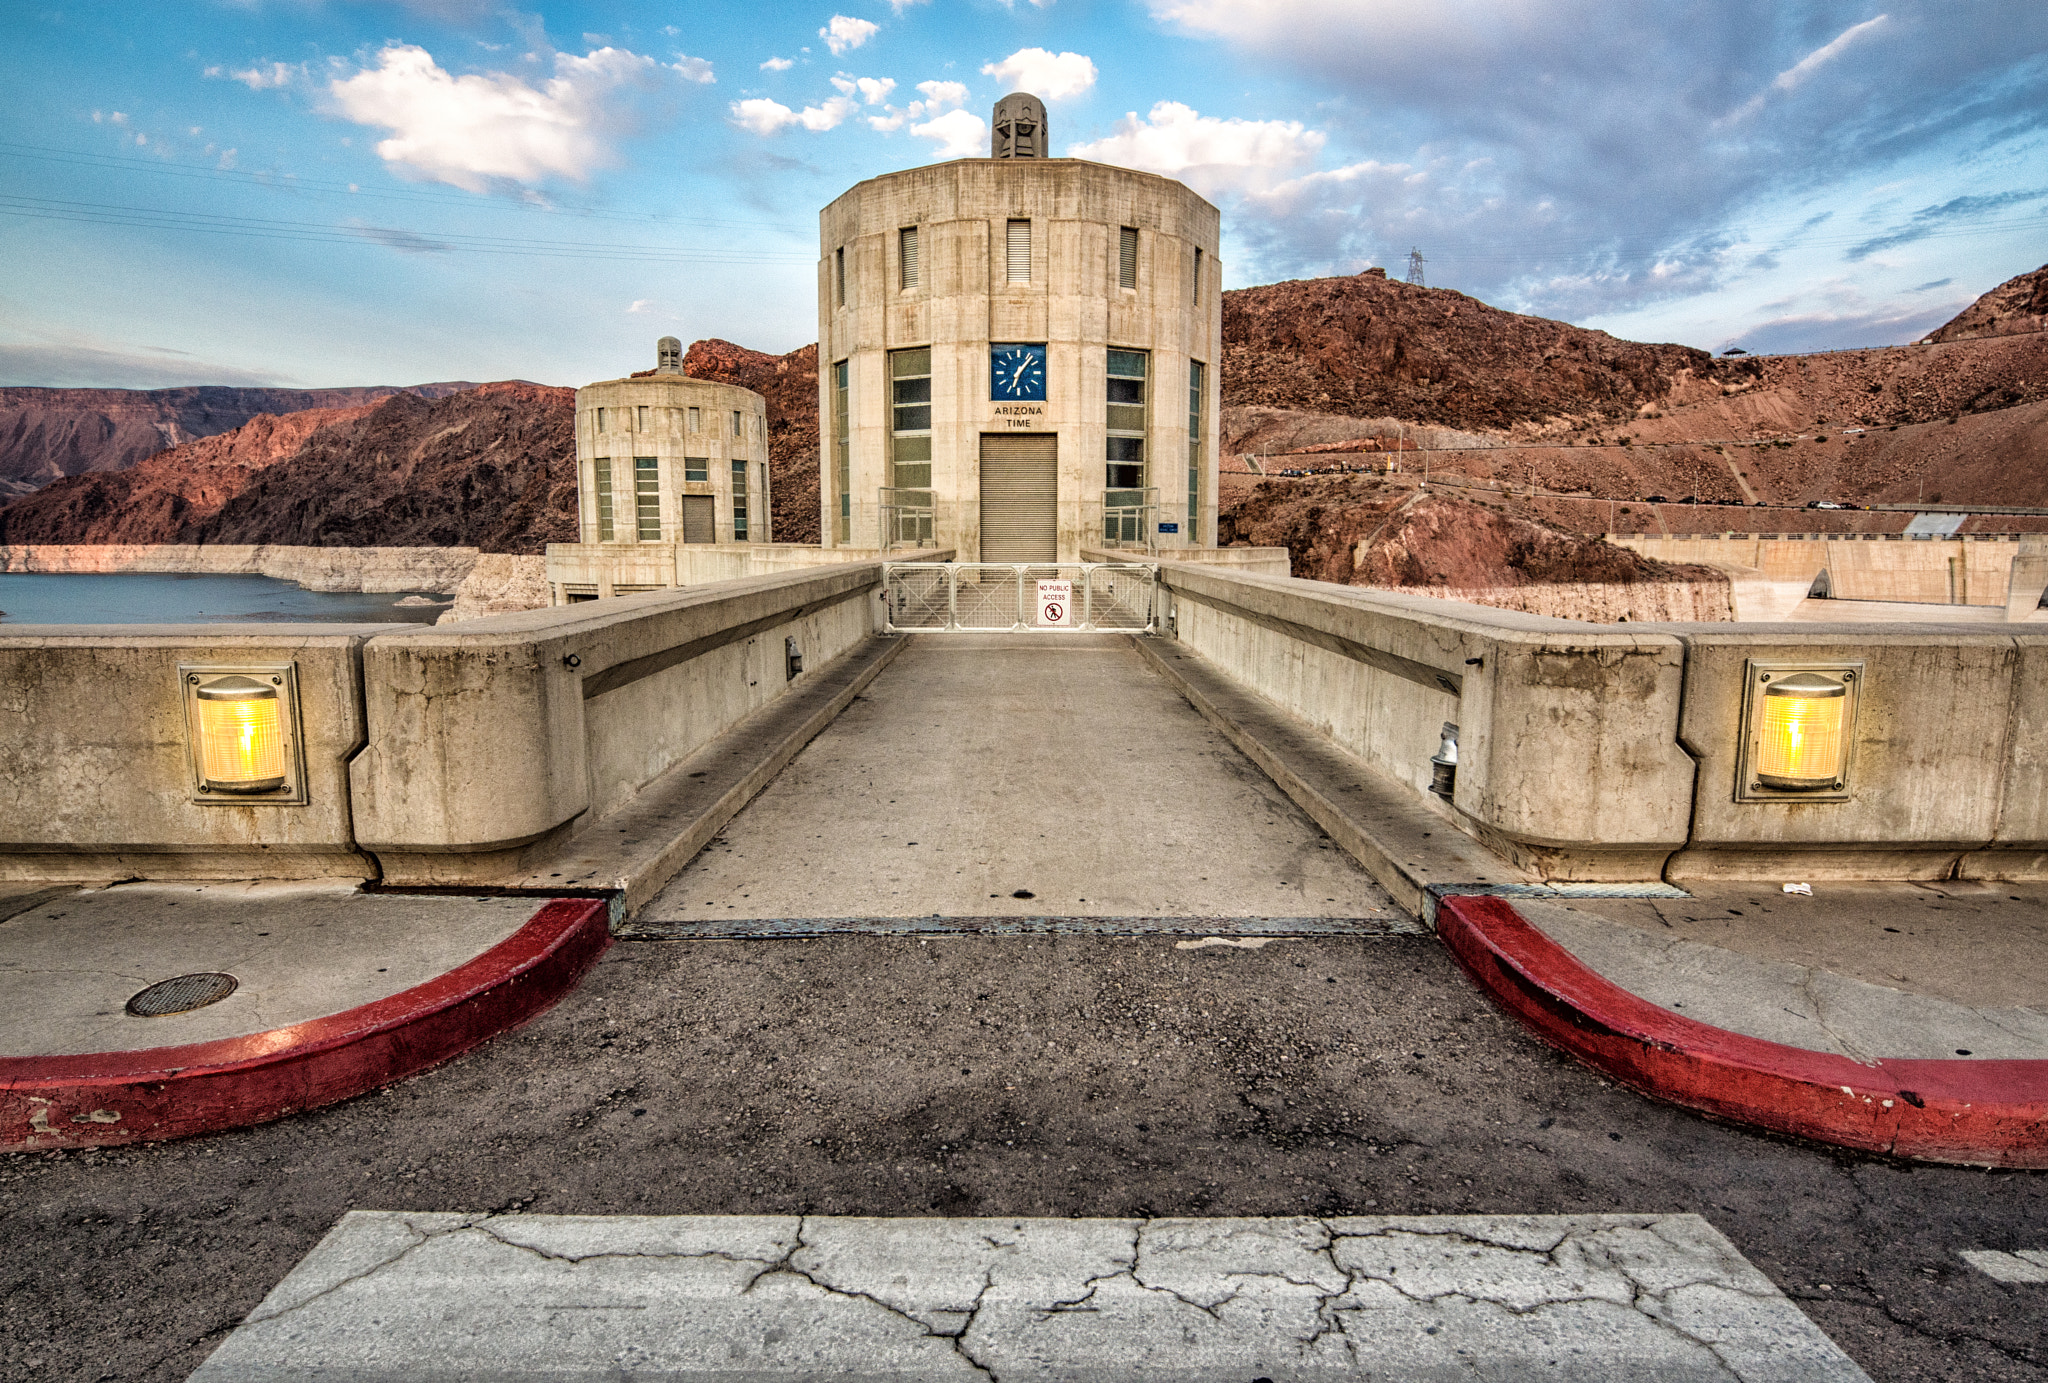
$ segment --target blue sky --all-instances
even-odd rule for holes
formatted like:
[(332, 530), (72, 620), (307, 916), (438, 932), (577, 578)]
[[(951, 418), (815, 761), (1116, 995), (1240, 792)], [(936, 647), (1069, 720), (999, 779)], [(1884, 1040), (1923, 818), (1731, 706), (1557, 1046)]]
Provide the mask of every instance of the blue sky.
[(2048, 261), (2048, 5), (2029, 0), (847, 0), (837, 4), (584, 3), (508, 9), (490, 0), (197, 0), (151, 4), (16, 0), (0, 21), (0, 383), (150, 387), (190, 383), (361, 384), (518, 377), (571, 385), (650, 365), (656, 336), (721, 337), (775, 352), (813, 340), (817, 209), (864, 176), (985, 150), (988, 107), (1009, 89), (1047, 98), (1055, 151), (1179, 176), (1223, 207), (1225, 276), (1231, 286), (1405, 265), (1419, 246), (1430, 284), (1637, 339), (1793, 351), (1911, 341), (1997, 282)]

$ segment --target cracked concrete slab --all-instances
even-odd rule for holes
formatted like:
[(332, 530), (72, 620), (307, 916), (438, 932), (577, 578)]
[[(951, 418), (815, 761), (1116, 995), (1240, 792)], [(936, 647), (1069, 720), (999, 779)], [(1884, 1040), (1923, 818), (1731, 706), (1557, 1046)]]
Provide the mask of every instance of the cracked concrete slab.
[[(136, 884), (62, 892), (0, 920), (0, 1056), (19, 1057), (149, 1049), (246, 1036), (345, 1011), (438, 978), (512, 935), (543, 905), (534, 898), (473, 898), (362, 894), (351, 883)], [(233, 974), (239, 985), (226, 999), (187, 1013), (139, 1019), (125, 1012), (127, 999), (149, 985), (181, 974), (210, 971)]]
[(1129, 1380), (1133, 1383), (1246, 1383), (1252, 1379), (1561, 1379), (1848, 1383), (1866, 1376), (1714, 1228), (1696, 1215), (1475, 1216), (1120, 1219), (462, 1215), (351, 1211), (190, 1378), (195, 1383), (307, 1380), (534, 1380), (593, 1377), (748, 1380)]
[(2048, 1059), (2048, 1008), (1973, 1006), (1933, 994), (1878, 985), (1820, 967), (1731, 950), (1617, 921), (1585, 908), (1518, 898), (1513, 905), (1528, 921), (1602, 977), (1645, 1000), (1702, 1023), (1757, 1038), (1868, 1063), (1888, 1059)]

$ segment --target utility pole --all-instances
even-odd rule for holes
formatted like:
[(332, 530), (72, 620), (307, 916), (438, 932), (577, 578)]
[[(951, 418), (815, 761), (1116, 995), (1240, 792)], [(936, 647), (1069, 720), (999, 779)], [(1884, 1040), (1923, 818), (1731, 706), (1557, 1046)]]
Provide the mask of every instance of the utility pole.
[(1426, 286), (1424, 280), (1424, 267), (1425, 261), (1418, 248), (1412, 248), (1410, 253), (1408, 269), (1406, 279), (1407, 283), (1417, 286)]

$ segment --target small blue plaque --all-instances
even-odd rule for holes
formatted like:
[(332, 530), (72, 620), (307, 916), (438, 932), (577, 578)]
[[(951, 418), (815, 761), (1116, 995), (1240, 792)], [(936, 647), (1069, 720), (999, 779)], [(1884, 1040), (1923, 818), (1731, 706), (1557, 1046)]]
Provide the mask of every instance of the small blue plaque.
[(1162, 522), (1158, 524), (1158, 532), (1168, 534), (1177, 534), (1179, 531), (1179, 526), (1177, 522)]

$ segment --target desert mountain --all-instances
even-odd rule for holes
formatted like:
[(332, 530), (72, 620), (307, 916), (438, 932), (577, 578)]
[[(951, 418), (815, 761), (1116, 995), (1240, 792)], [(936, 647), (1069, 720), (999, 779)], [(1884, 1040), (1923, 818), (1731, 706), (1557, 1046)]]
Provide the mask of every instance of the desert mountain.
[[(357, 406), (375, 402), (401, 391), (397, 386), (300, 390), (256, 387), (194, 386), (151, 390), (0, 387), (0, 495), (22, 493), (63, 476), (121, 469), (182, 443), (231, 431), (259, 415)], [(409, 386), (410, 391), (432, 399), (475, 387), (465, 381)]]
[(686, 375), (747, 387), (764, 396), (769, 437), (772, 532), (777, 542), (814, 544), (819, 541), (820, 501), (817, 348), (813, 343), (783, 355), (766, 354), (714, 338), (692, 343), (682, 361)]
[(1263, 406), (1364, 418), (1383, 417), (1474, 432), (1501, 432), (1567, 418), (1627, 419), (1644, 406), (1663, 402), (1681, 383), (1713, 376), (1715, 362), (1706, 352), (1684, 346), (1638, 344), (1560, 322), (1506, 312), (1459, 293), (1394, 281), (1377, 269), (1350, 277), (1303, 280), (1228, 291), (1223, 296), (1223, 402), (1226, 407)]
[(190, 443), (124, 471), (60, 479), (0, 511), (0, 543), (136, 542), (274, 543), (325, 546), (467, 545), (498, 552), (538, 553), (548, 541), (572, 541), (576, 535), (572, 391), (518, 382), (486, 384), (430, 401), (409, 390), (360, 407), (257, 418), (231, 434)]
[[(1809, 512), (1808, 500), (2048, 505), (2048, 334), (2029, 327), (2048, 288), (2047, 267), (1994, 289), (1928, 344), (1807, 356), (1715, 358), (1687, 347), (1623, 342), (1603, 333), (1498, 310), (1456, 292), (1391, 282), (1379, 273), (1234, 290), (1224, 294), (1223, 428), (1225, 452), (1264, 452), (1268, 469), (1397, 468), (1396, 476), (1321, 488), (1304, 481), (1225, 476), (1224, 538), (1289, 546), (1301, 571), (1334, 580), (1413, 583), (1424, 566), (1463, 581), (1513, 585), (1505, 571), (1552, 572), (1623, 584), (1671, 579), (1601, 552), (1539, 542), (1536, 533), (1898, 528), (1904, 514)], [(60, 480), (0, 511), (0, 542), (271, 542), (340, 545), (459, 543), (522, 553), (575, 536), (571, 391), (505, 382), (434, 400), (412, 391), (345, 407), (266, 418), (131, 467)], [(815, 543), (818, 507), (816, 346), (776, 355), (710, 339), (689, 348), (686, 371), (758, 390), (767, 398), (776, 538)], [(1983, 521), (2005, 528), (2048, 528), (2036, 517), (1999, 515)], [(1477, 527), (1465, 553), (1444, 536), (1461, 524)], [(1404, 509), (1426, 468), (1433, 499)], [(1472, 502), (1445, 508), (1434, 501), (1446, 489)]]
[(1937, 343), (2040, 332), (2048, 328), (2048, 264), (2033, 271), (2014, 277), (1985, 294), (1951, 321), (1926, 338)]

